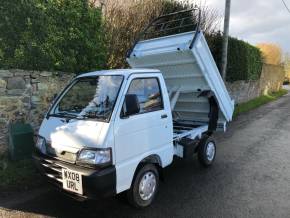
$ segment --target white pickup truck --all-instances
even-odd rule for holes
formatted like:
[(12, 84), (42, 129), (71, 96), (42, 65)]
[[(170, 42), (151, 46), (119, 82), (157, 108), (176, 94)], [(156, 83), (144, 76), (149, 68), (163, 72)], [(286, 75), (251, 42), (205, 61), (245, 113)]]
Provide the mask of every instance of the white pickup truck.
[[(186, 23), (187, 16), (180, 16), (193, 11), (183, 11), (158, 18), (144, 31), (143, 36), (151, 32), (156, 36), (143, 39), (139, 39), (128, 53), (127, 60), (132, 69), (127, 69), (99, 71), (82, 74), (73, 79), (65, 89), (57, 96), (43, 121), (39, 131), (35, 152), (33, 156), (38, 167), (47, 179), (66, 193), (78, 199), (88, 199), (114, 195), (127, 191), (128, 200), (133, 205), (140, 208), (150, 205), (155, 198), (159, 185), (159, 179), (163, 169), (172, 163), (175, 156), (181, 158), (191, 158), (196, 153), (201, 164), (206, 167), (210, 166), (214, 161), (216, 152), (216, 143), (211, 135), (217, 130), (225, 131), (227, 122), (231, 121), (235, 104), (231, 99), (222, 80), (202, 32), (197, 28), (192, 31), (181, 32), (186, 29), (186, 25), (180, 25), (175, 29), (168, 25), (177, 20), (174, 16), (178, 15), (179, 22)], [(176, 33), (161, 35), (165, 32), (172, 32), (172, 28)]]

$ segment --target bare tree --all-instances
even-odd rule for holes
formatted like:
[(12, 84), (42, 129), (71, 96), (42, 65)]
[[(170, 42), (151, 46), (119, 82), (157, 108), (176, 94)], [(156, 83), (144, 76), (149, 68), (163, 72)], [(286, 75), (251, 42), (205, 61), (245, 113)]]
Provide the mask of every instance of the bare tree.
[[(150, 21), (163, 14), (174, 12), (179, 10), (192, 8), (196, 5), (187, 1), (165, 0), (103, 0), (104, 6), (103, 11), (109, 45), (108, 43), (108, 49), (109, 55), (107, 66), (110, 68), (119, 68), (126, 67), (125, 57), (126, 53), (142, 30), (148, 25)], [(202, 5), (201, 27), (208, 35), (218, 29), (221, 20), (217, 10), (211, 8), (205, 5)], [(171, 4), (171, 8), (167, 6)]]
[(109, 44), (108, 46), (109, 57), (107, 65), (111, 68), (117, 68), (126, 66), (125, 59), (125, 54), (132, 44), (134, 40), (139, 33), (151, 20), (160, 15), (162, 9), (162, 5), (161, 1), (157, 0), (106, 0), (104, 12), (105, 18), (106, 30)]

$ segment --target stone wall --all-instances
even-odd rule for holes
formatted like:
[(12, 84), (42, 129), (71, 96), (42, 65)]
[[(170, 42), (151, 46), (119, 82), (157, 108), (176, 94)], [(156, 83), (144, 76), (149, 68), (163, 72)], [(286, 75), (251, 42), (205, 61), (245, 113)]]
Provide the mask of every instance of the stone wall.
[(285, 70), (283, 66), (281, 66), (265, 64), (263, 68), (263, 69), (260, 80), (260, 86), (261, 94), (266, 94), (279, 91), (282, 87), (285, 77)]
[(285, 81), (289, 81), (290, 83), (290, 69), (288, 69), (287, 71), (286, 69), (285, 76)]
[(72, 79), (73, 75), (71, 74), (59, 72), (53, 72), (25, 71), (16, 69), (14, 70), (0, 70), (0, 155), (6, 150), (7, 142), (8, 125), (13, 122), (22, 121), (30, 123), (36, 130), (38, 128), (46, 110), (47, 110), (54, 94), (57, 93)]
[(282, 87), (283, 82), (285, 77), (285, 72), (283, 67), (281, 66), (272, 65), (264, 64), (263, 67), (260, 79), (256, 81), (236, 81), (232, 83), (227, 82), (226, 85), (229, 92), (231, 96), (235, 101), (235, 103), (242, 103), (258, 97), (261, 95), (265, 95), (269, 93), (279, 91)]
[[(7, 128), (10, 123), (21, 121), (31, 123), (35, 130), (38, 128), (43, 117), (48, 108), (54, 94), (57, 93), (72, 79), (73, 75), (71, 74), (59, 72), (53, 72), (25, 71), (15, 69), (17, 70), (0, 70), (0, 155), (7, 149)], [(264, 65), (261, 77), (261, 79), (257, 81), (237, 81), (233, 83), (226, 83), (229, 92), (233, 99), (238, 103), (245, 102), (268, 92), (277, 91), (281, 88), (284, 78), (284, 69), (280, 66)]]
[(259, 81), (237, 81), (230, 83), (228, 82), (227, 81), (226, 86), (230, 95), (235, 101), (235, 103), (239, 103), (246, 102), (259, 96), (260, 96), (260, 90)]

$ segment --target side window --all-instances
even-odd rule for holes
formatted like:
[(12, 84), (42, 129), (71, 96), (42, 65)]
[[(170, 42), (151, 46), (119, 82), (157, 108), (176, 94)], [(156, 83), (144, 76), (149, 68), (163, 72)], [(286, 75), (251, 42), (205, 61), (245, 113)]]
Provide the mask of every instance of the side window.
[(138, 79), (133, 79), (129, 87), (127, 94), (131, 94), (136, 95), (139, 103), (140, 109), (139, 113), (143, 113), (155, 111), (163, 109), (163, 105), (161, 91), (158, 80), (157, 78), (142, 78)]

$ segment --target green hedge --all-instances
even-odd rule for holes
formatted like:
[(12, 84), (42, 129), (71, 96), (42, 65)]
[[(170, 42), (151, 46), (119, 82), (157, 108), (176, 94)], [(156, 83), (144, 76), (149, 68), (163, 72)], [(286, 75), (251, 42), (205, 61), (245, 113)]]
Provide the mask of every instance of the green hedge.
[[(227, 76), (226, 80), (231, 82), (239, 80), (256, 80), (260, 78), (263, 63), (262, 59), (262, 55), (259, 49), (255, 47), (244, 41), (231, 37), (229, 38), (228, 55)], [(217, 33), (206, 37), (211, 51), (219, 69), (221, 68), (222, 39), (221, 33)]]
[[(249, 80), (255, 80), (259, 79), (262, 69), (262, 55), (259, 49), (255, 47), (244, 41), (231, 37), (229, 39), (228, 57), (227, 74), (226, 81)], [(219, 31), (206, 36), (209, 46), (219, 69), (221, 69), (222, 35)], [(167, 0), (164, 5), (164, 9), (163, 13), (169, 13), (186, 9), (194, 7), (195, 6), (185, 1), (184, 3), (172, 0)], [(211, 14), (204, 14), (207, 15)]]
[(103, 30), (102, 17), (100, 9), (90, 6), (88, 0), (0, 0), (0, 12), (1, 16), (0, 25), (0, 68), (18, 68), (32, 70), (57, 70), (71, 72), (89, 71), (95, 69), (102, 68), (106, 60), (105, 34)]

